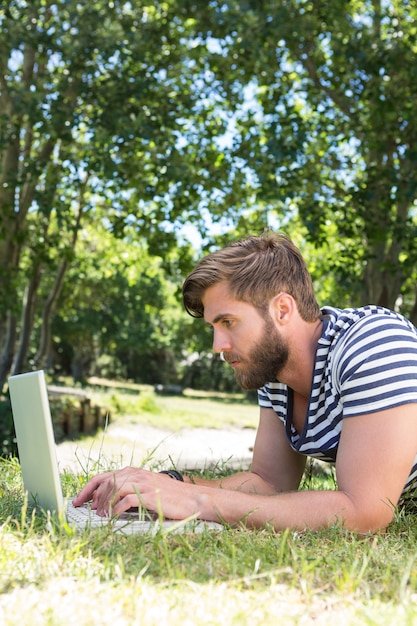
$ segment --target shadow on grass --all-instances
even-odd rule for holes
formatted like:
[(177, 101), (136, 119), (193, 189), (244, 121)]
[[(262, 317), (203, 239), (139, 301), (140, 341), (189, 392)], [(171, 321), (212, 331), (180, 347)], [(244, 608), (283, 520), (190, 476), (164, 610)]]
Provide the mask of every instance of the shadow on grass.
[[(232, 392), (220, 391), (185, 388), (180, 393), (176, 385), (143, 385), (118, 381), (111, 381), (104, 379), (91, 378), (87, 382), (82, 388), (89, 388), (94, 390), (121, 392), (128, 395), (136, 395), (152, 390), (159, 395), (168, 397), (175, 396), (181, 396), (190, 399), (203, 400), (217, 402), (225, 404), (257, 404), (257, 391), (239, 392)], [(164, 387), (163, 393), (158, 394), (155, 387)]]
[(248, 405), (257, 404), (257, 392), (249, 392), (240, 394), (236, 394), (221, 392), (205, 392), (197, 390), (186, 390), (184, 396), (191, 399), (201, 400), (205, 400), (222, 403), (223, 404), (243, 404)]

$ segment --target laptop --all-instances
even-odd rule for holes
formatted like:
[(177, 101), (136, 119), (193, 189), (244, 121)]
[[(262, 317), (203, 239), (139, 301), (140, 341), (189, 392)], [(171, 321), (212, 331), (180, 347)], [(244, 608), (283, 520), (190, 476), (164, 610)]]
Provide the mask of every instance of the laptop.
[(71, 499), (64, 500), (60, 478), (47, 388), (43, 370), (11, 376), (8, 380), (11, 404), (24, 488), (28, 495), (28, 501), (43, 510), (64, 518), (71, 525), (81, 529), (87, 528), (108, 527), (115, 531), (126, 534), (143, 533), (155, 533), (164, 528), (172, 532), (201, 532), (206, 529), (223, 530), (222, 524), (192, 519), (184, 520), (168, 520), (156, 518), (144, 509), (139, 509), (125, 513), (117, 517), (109, 518), (98, 516), (87, 504), (77, 508), (72, 505)]

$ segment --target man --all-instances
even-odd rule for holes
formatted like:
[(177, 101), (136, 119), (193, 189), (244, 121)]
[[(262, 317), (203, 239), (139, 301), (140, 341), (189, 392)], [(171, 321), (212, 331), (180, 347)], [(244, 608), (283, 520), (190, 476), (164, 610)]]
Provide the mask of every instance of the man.
[[(258, 237), (250, 237), (204, 257), (183, 284), (184, 307), (192, 316), (204, 318), (214, 331), (213, 346), (235, 370), (236, 379), (244, 389), (259, 389), (260, 420), (255, 443), (251, 470), (216, 481), (183, 477), (178, 472), (154, 473), (141, 469), (129, 468), (96, 476), (85, 486), (73, 503), (77, 506), (89, 500), (100, 515), (118, 514), (140, 503), (150, 510), (161, 511), (167, 518), (182, 519), (195, 514), (201, 519), (259, 528), (270, 524), (276, 529), (321, 529), (337, 523), (350, 530), (366, 533), (384, 529), (392, 520), (395, 507), (417, 485), (417, 331), (411, 323), (399, 314), (373, 305), (356, 309), (319, 308), (309, 273), (299, 251), (285, 234), (267, 233)], [(298, 491), (308, 455), (335, 463), (338, 490)]]

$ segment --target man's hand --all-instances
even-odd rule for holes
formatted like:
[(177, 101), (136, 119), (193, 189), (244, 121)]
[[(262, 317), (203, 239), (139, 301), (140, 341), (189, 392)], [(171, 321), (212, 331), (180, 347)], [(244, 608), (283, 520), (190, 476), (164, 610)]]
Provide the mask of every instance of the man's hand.
[(174, 480), (165, 474), (154, 473), (146, 470), (131, 467), (127, 467), (121, 470), (99, 474), (89, 481), (73, 501), (73, 505), (77, 507), (91, 500), (91, 508), (101, 516), (108, 516), (119, 515), (132, 507), (143, 507), (153, 512), (160, 513), (165, 517), (171, 519), (184, 519), (193, 515), (198, 517), (199, 513), (193, 493), (193, 485), (187, 484)]

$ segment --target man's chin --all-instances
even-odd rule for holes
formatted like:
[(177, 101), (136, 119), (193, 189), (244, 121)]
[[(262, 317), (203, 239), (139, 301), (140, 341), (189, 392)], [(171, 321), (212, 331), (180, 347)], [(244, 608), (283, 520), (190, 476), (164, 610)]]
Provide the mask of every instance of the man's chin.
[(237, 384), (241, 387), (242, 390), (247, 391), (256, 391), (265, 385), (270, 381), (267, 380), (262, 382), (258, 381), (253, 381), (241, 379), (240, 380), (238, 376), (236, 376), (236, 380)]

